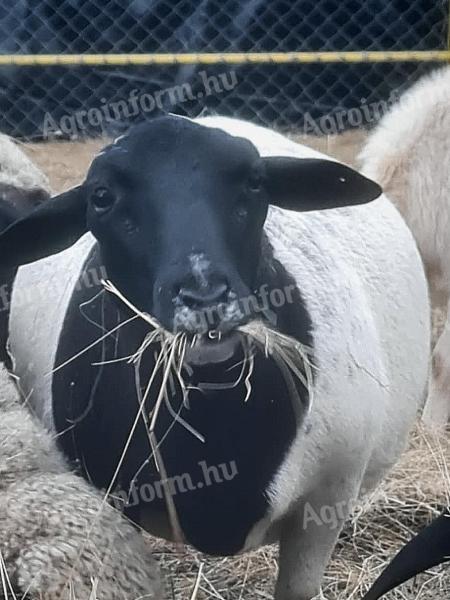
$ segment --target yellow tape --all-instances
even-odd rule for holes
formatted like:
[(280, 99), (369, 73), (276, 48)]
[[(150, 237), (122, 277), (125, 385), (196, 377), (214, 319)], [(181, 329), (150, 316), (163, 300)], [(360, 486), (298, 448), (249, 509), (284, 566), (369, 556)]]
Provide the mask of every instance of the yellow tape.
[(424, 51), (362, 51), (340, 52), (258, 52), (236, 53), (183, 53), (123, 54), (58, 54), (0, 55), (0, 66), (96, 66), (107, 65), (111, 66), (128, 65), (222, 64), (250, 64), (327, 63), (368, 63), (391, 62), (450, 62), (450, 46), (448, 50)]
[(448, 7), (448, 11), (447, 30), (447, 50), (449, 50), (450, 52), (450, 0), (449, 0)]

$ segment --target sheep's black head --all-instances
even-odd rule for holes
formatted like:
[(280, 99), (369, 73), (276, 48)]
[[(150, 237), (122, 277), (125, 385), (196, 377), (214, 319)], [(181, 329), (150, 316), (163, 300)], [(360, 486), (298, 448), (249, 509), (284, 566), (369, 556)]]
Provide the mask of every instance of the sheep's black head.
[[(381, 194), (378, 186), (346, 166), (327, 160), (278, 157), (261, 158), (255, 146), (248, 140), (181, 118), (169, 116), (139, 126), (107, 148), (93, 161), (84, 184), (55, 198), (9, 229), (0, 239), (0, 256), (7, 256), (16, 264), (22, 264), (59, 251), (69, 246), (89, 229), (97, 239), (108, 276), (127, 298), (140, 309), (153, 315), (168, 329), (197, 330), (201, 328), (230, 331), (245, 319), (236, 301), (251, 293), (255, 285), (261, 254), (262, 231), (269, 204), (292, 210), (313, 210), (365, 203)], [(208, 317), (199, 319), (199, 312)]]
[(166, 328), (187, 330), (233, 328), (242, 318), (235, 302), (237, 298), (248, 295), (253, 285), (258, 264), (262, 230), (269, 203), (263, 189), (260, 159), (255, 147), (248, 141), (230, 136), (221, 130), (209, 129), (182, 118), (164, 118), (139, 127), (107, 149), (93, 162), (85, 183), (88, 226), (100, 243), (102, 254), (109, 276), (134, 304), (154, 315)]

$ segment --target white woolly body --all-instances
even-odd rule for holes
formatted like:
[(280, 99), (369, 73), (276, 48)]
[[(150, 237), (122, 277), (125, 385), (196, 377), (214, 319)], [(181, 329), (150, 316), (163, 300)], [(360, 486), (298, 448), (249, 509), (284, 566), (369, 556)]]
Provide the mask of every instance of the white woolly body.
[(70, 471), (53, 439), (31, 415), (19, 399), (19, 395), (4, 367), (0, 365), (0, 554), (2, 561), (2, 577), (4, 568), (11, 579), (14, 591), (4, 584), (0, 588), (11, 592), (0, 593), (1, 599), (26, 597), (32, 600), (60, 600), (65, 597), (90, 599), (94, 580), (96, 584), (95, 598), (99, 600), (121, 600), (138, 597), (153, 600), (162, 600), (161, 582), (155, 562), (143, 538), (116, 510), (104, 503), (101, 493)]
[(24, 153), (13, 139), (4, 134), (0, 134), (0, 184), (4, 184), (13, 185), (26, 190), (40, 188), (50, 193), (49, 182), (47, 178), (32, 162)]
[[(300, 214), (271, 208), (265, 229), (278, 258), (296, 281), (312, 320), (315, 358), (317, 369), (309, 422), (301, 429), (267, 491), (271, 501), (271, 514), (251, 533), (247, 548), (265, 540), (267, 527), (281, 516), (301, 498), (323, 494), (325, 505), (329, 499), (327, 480), (342, 481), (342, 500), (353, 500), (350, 496), (372, 486), (398, 458), (425, 394), (429, 355), (429, 311), (426, 282), (419, 255), (411, 234), (397, 211), (384, 196), (371, 204), (354, 208)], [(51, 427), (49, 400), (51, 377), (43, 378), (52, 368), (58, 335), (71, 293), (92, 239), (88, 236), (73, 248), (56, 256), (20, 269), (14, 292), (11, 322), (11, 349), (16, 361), (16, 369), (26, 393), (34, 389), (31, 402)], [(219, 127), (234, 135), (250, 139), (262, 155), (316, 157), (323, 156), (268, 130), (238, 120), (217, 117), (198, 120), (206, 126)], [(51, 277), (52, 298), (38, 297), (35, 303), (20, 304), (20, 294), (42, 278), (43, 268)]]
[(450, 131), (450, 68), (445, 67), (422, 79), (402, 96), (400, 100), (382, 120), (361, 153), (364, 172), (382, 185), (392, 201), (396, 204), (412, 230), (425, 261), (444, 275), (446, 291), (450, 292), (450, 262), (448, 258), (450, 250), (450, 213), (449, 209), (450, 185)]
[[(368, 141), (361, 155), (364, 173), (379, 182), (402, 214), (414, 235), (426, 267), (433, 302), (447, 308), (450, 297), (450, 67), (444, 67), (423, 78), (402, 96), (400, 100), (382, 120)], [(429, 415), (433, 420), (446, 420), (450, 415), (450, 402), (448, 391), (450, 384), (450, 365), (448, 358), (450, 351), (450, 331), (447, 317), (447, 326), (436, 348), (434, 379), (430, 394)], [(442, 330), (442, 324), (436, 324), (438, 330)]]

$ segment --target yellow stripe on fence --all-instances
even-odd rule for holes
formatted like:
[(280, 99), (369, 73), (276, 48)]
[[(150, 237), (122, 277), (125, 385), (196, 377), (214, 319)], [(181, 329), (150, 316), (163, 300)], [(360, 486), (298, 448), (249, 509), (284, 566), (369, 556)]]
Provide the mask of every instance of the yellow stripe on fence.
[(37, 54), (15, 55), (0, 55), (0, 66), (88, 66), (151, 65), (205, 64), (244, 64), (333, 63), (369, 63), (392, 62), (450, 62), (450, 47), (448, 50), (424, 51), (362, 51), (340, 52), (257, 52), (235, 53), (179, 53), (113, 54)]
[(450, 52), (450, 0), (449, 0), (448, 5), (448, 11), (447, 30), (447, 50), (449, 50)]

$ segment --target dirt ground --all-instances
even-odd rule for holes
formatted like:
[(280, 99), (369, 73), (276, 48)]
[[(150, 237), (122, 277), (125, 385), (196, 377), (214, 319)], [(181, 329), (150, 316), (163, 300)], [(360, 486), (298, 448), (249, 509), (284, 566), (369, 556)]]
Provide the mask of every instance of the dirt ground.
[[(109, 140), (105, 137), (92, 140), (72, 142), (57, 142), (27, 143), (23, 145), (24, 150), (33, 161), (48, 175), (52, 189), (56, 192), (64, 191), (82, 180), (93, 158), (103, 146), (107, 144)], [(290, 136), (297, 141), (321, 151), (350, 164), (356, 164), (356, 157), (368, 133), (362, 130), (354, 130), (338, 135), (320, 137), (306, 136)]]

